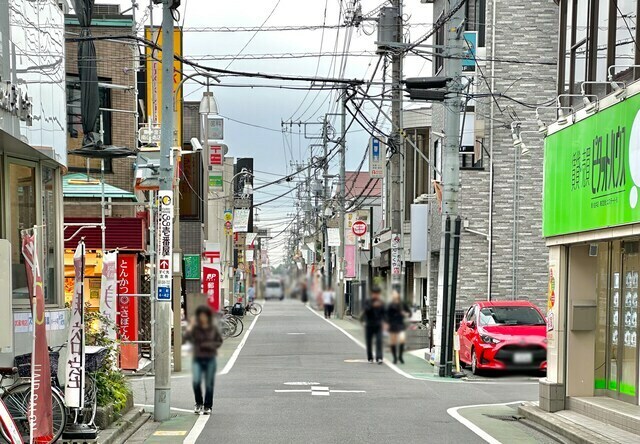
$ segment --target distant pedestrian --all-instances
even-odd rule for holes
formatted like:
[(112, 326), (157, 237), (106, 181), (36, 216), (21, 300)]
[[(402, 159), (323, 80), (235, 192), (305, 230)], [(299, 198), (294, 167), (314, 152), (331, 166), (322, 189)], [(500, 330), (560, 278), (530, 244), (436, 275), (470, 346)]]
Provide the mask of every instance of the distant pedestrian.
[(322, 294), (322, 300), (324, 309), (324, 313), (325, 319), (330, 319), (334, 309), (335, 297), (335, 293), (331, 287), (327, 286)]
[[(211, 414), (213, 402), (215, 379), (217, 350), (222, 345), (223, 339), (218, 327), (213, 322), (213, 313), (209, 307), (205, 306), (201, 306), (196, 309), (195, 319), (193, 318), (185, 334), (185, 339), (193, 344), (193, 360), (192, 364), (193, 384), (193, 389), (195, 397), (195, 406), (194, 413), (198, 414), (202, 413), (206, 415)], [(204, 378), (205, 388), (205, 395), (203, 400), (202, 391), (202, 383)]]
[(307, 286), (305, 282), (302, 282), (300, 286), (300, 293), (301, 301), (306, 304), (307, 304), (309, 299), (308, 295)]
[(255, 288), (252, 284), (247, 290), (247, 298), (248, 304), (251, 304), (255, 299)]
[(371, 298), (365, 301), (364, 309), (361, 318), (365, 325), (365, 333), (367, 358), (370, 363), (374, 363), (374, 358), (372, 348), (375, 339), (375, 359), (378, 364), (382, 364), (383, 360), (383, 351), (382, 340), (383, 324), (385, 317), (385, 308), (384, 303), (381, 297), (381, 289), (377, 286), (373, 286), (371, 290)]
[(404, 365), (403, 355), (406, 336), (405, 334), (407, 318), (411, 316), (411, 310), (409, 306), (403, 302), (398, 291), (393, 290), (392, 294), (391, 301), (388, 305), (386, 311), (386, 318), (390, 339), (390, 346), (393, 358), (393, 362), (395, 365), (398, 361)]

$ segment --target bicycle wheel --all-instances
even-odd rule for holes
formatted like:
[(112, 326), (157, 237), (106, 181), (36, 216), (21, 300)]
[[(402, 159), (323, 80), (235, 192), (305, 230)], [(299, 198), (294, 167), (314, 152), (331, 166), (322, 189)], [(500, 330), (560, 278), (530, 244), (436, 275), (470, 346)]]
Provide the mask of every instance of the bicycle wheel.
[(232, 337), (237, 337), (243, 332), (244, 326), (243, 321), (239, 318), (236, 317), (236, 330)]
[(255, 316), (260, 314), (262, 311), (262, 306), (259, 304), (254, 302), (250, 304), (248, 309), (249, 313)]
[(220, 322), (220, 329), (223, 339), (226, 339), (230, 337), (233, 332), (234, 328), (234, 326), (229, 322), (225, 319), (221, 319)]
[(87, 372), (85, 376), (84, 405), (82, 409), (74, 409), (70, 411), (68, 421), (76, 424), (89, 425), (93, 425), (97, 409), (97, 386), (95, 380), (95, 376), (91, 373)]
[[(28, 382), (24, 382), (11, 387), (2, 395), (2, 399), (5, 404), (25, 442), (29, 442), (30, 427), (28, 418), (29, 410), (29, 405), (31, 398), (31, 384)], [(62, 397), (56, 389), (52, 389), (52, 409), (53, 439), (49, 442), (54, 443), (61, 437), (67, 422), (67, 412)], [(2, 434), (5, 440), (9, 441), (3, 429)]]

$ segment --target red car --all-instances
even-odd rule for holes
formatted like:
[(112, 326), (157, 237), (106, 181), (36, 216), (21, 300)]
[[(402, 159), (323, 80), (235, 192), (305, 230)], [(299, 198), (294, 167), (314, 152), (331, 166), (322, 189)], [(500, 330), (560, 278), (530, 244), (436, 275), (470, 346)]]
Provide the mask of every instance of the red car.
[(546, 359), (547, 347), (545, 318), (537, 307), (527, 301), (500, 301), (475, 303), (470, 307), (462, 321), (458, 330), (460, 345), (460, 361), (470, 366), (474, 375), (483, 370), (533, 370), (546, 371), (547, 363)]

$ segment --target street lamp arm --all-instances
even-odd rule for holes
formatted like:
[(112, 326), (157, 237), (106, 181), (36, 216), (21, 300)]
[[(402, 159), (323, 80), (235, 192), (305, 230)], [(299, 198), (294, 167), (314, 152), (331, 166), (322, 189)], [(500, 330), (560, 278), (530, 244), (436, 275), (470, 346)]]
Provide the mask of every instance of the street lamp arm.
[(177, 94), (181, 91), (182, 87), (186, 81), (191, 79), (202, 85), (206, 85), (204, 82), (193, 79), (198, 76), (201, 76), (214, 79), (217, 83), (221, 83), (220, 79), (216, 76), (206, 73), (193, 73), (195, 74), (185, 75), (176, 87), (173, 97), (173, 109), (175, 113), (177, 110)]

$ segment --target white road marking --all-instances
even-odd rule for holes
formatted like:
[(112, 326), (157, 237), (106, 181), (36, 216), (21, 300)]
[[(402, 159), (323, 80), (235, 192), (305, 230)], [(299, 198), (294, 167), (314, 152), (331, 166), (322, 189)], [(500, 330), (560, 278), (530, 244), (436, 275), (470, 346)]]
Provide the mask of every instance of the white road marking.
[(330, 392), (328, 391), (325, 392), (321, 391), (313, 391), (311, 392), (312, 396), (330, 396)]
[(500, 406), (523, 403), (525, 401), (516, 401), (512, 402), (493, 404), (484, 404), (470, 405), (448, 408), (447, 413), (485, 441), (490, 444), (502, 444), (502, 443), (475, 424), (462, 416), (459, 412), (459, 410), (468, 408), (481, 407)]
[[(228, 374), (233, 367), (238, 357), (248, 338), (261, 314), (256, 315), (249, 328), (241, 341), (238, 345), (236, 349), (224, 368), (218, 375), (224, 375)], [(265, 303), (262, 304), (265, 305)]]
[(211, 417), (211, 415), (200, 415), (190, 432), (184, 440), (182, 444), (195, 444), (198, 438), (204, 429), (206, 424)]
[(285, 390), (282, 389), (278, 390), (274, 390), (275, 393), (309, 393), (312, 391), (309, 389), (289, 389)]
[(287, 333), (287, 335), (304, 335), (307, 333), (301, 332), (291, 332)]
[(317, 382), (285, 382), (284, 385), (297, 386), (310, 386), (319, 385), (319, 383)]
[(312, 386), (311, 389), (313, 391), (329, 391), (329, 387), (323, 386)]
[[(445, 378), (433, 379), (422, 378), (414, 376), (404, 371), (394, 364), (384, 359), (383, 363), (398, 374), (408, 379), (447, 383), (457, 383), (462, 381), (458, 380)], [(321, 319), (330, 324), (350, 339), (360, 347), (366, 349), (365, 345), (348, 332), (330, 320), (325, 318), (308, 305), (307, 307), (310, 311)], [(488, 381), (464, 380), (465, 383), (496, 385), (500, 384), (503, 385), (528, 385), (537, 384), (540, 382), (528, 382), (506, 381)], [(345, 362), (361, 362), (357, 360), (345, 360)]]
[(330, 396), (331, 393), (353, 393), (362, 394), (367, 392), (363, 390), (337, 390), (331, 389), (326, 386), (311, 386), (310, 389), (278, 389), (273, 391), (276, 393), (309, 393), (313, 396)]

